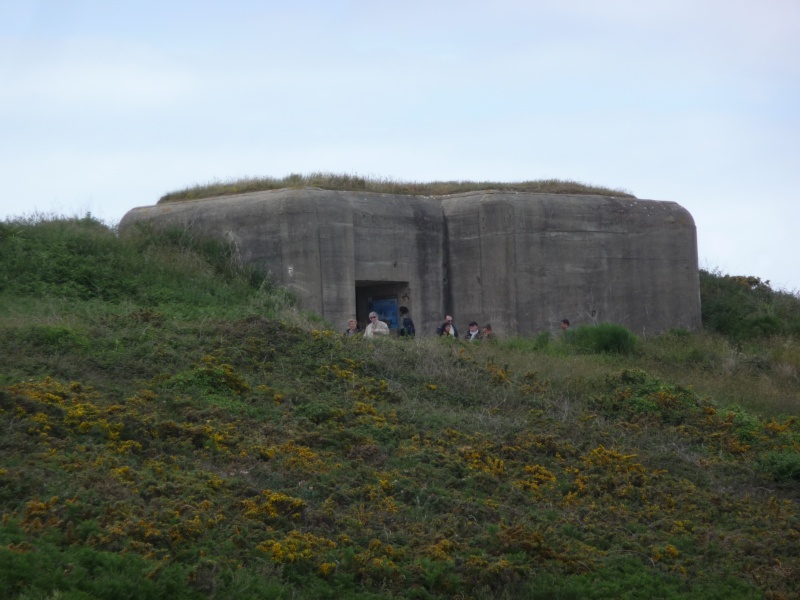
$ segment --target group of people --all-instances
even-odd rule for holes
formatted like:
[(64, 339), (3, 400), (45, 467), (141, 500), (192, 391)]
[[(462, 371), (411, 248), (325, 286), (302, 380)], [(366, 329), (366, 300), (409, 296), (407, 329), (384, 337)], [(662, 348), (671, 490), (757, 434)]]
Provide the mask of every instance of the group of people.
[[(373, 311), (369, 313), (369, 322), (366, 326), (363, 332), (358, 328), (358, 322), (354, 319), (348, 320), (348, 327), (343, 334), (347, 337), (353, 337), (358, 335), (362, 335), (367, 338), (385, 336), (390, 335), (390, 330), (388, 326), (385, 322), (379, 320), (379, 315)], [(401, 306), (398, 310), (400, 317), (400, 325), (398, 329), (398, 335), (405, 337), (415, 337), (415, 327), (410, 315), (407, 307)]]
[[(390, 335), (390, 330), (387, 324), (379, 319), (378, 314), (374, 311), (369, 313), (369, 321), (362, 333), (355, 319), (350, 319), (344, 334), (347, 338), (361, 335), (366, 338), (385, 336)], [(481, 329), (476, 321), (471, 321), (468, 327), (468, 331), (464, 339), (469, 342), (484, 339), (491, 340), (495, 337), (490, 323), (487, 322)], [(415, 337), (415, 326), (410, 316), (408, 308), (401, 305), (398, 310), (400, 318), (398, 333), (399, 337)], [(436, 329), (439, 336), (449, 336), (453, 338), (460, 337), (451, 315), (446, 315), (443, 324)]]
[[(474, 341), (484, 339), (494, 339), (494, 334), (490, 323), (486, 323), (481, 329), (476, 321), (471, 321), (468, 326), (468, 330), (464, 338), (467, 341)], [(450, 336), (457, 339), (459, 336), (457, 328), (453, 323), (453, 319), (451, 315), (446, 315), (445, 320), (437, 330), (438, 336)]]

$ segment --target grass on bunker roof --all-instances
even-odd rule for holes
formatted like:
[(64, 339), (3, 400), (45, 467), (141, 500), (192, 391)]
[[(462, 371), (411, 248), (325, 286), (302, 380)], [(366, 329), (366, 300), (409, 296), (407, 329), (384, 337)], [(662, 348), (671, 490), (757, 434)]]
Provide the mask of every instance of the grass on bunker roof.
[(586, 184), (570, 180), (548, 179), (513, 182), (478, 181), (441, 181), (423, 182), (403, 181), (390, 178), (371, 177), (323, 172), (315, 172), (307, 174), (290, 174), (283, 177), (255, 177), (199, 184), (165, 194), (158, 203), (205, 198), (269, 190), (288, 188), (316, 187), (328, 190), (347, 191), (357, 191), (406, 195), (440, 196), (475, 191), (491, 190), (563, 194), (584, 194), (634, 198), (632, 194), (624, 190)]

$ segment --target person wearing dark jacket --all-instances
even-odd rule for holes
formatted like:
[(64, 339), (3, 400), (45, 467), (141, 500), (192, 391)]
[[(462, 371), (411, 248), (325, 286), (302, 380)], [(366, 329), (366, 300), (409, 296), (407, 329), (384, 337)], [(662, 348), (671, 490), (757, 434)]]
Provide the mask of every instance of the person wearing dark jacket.
[(450, 315), (446, 315), (445, 320), (442, 326), (437, 329), (437, 334), (441, 336), (445, 334), (444, 329), (444, 324), (450, 324), (449, 330), (446, 334), (458, 339), (458, 332), (453, 322), (453, 317)]
[(469, 328), (465, 337), (465, 341), (470, 341), (479, 340), (483, 337), (479, 330), (479, 326), (477, 322), (473, 321), (469, 323)]
[(398, 310), (400, 314), (400, 326), (398, 332), (399, 336), (410, 337), (415, 337), (415, 329), (413, 321), (410, 316), (409, 309), (405, 306), (400, 306)]
[(356, 319), (350, 319), (348, 322), (348, 328), (345, 330), (343, 335), (346, 337), (353, 337), (363, 332), (358, 328)]

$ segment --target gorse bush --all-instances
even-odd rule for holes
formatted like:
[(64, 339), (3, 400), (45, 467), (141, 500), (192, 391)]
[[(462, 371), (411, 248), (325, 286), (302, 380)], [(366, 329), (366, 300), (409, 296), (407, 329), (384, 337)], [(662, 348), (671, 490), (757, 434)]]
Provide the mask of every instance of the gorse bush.
[[(639, 340), (617, 326), (599, 326), (584, 333), (470, 344), (433, 338), (369, 340), (344, 338), (320, 320), (285, 309), (287, 295), (256, 274), (239, 269), (230, 247), (183, 232), (141, 229), (121, 239), (92, 219), (5, 224), (0, 237), (0, 256), (10, 258), (0, 299), (0, 597), (18, 600), (38, 598), (305, 599), (586, 598), (791, 598), (800, 594), (798, 487), (799, 422), (780, 407), (800, 403), (793, 361), (799, 352), (790, 337), (751, 353), (717, 333), (676, 332)], [(767, 398), (778, 407), (764, 417), (746, 403)]]

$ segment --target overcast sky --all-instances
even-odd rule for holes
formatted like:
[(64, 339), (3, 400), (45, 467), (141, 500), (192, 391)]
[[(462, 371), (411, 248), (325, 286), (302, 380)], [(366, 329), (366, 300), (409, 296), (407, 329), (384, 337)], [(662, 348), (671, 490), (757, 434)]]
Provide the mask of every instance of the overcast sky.
[(153, 204), (165, 193), (212, 181), (326, 171), (415, 181), (568, 179), (630, 191), (641, 199), (676, 201), (693, 213), (698, 231), (700, 266), (728, 273), (760, 276), (780, 289), (800, 289), (800, 0), (620, 0), (368, 1), (0, 0), (0, 219), (36, 213), (92, 215), (112, 225), (133, 207)]

